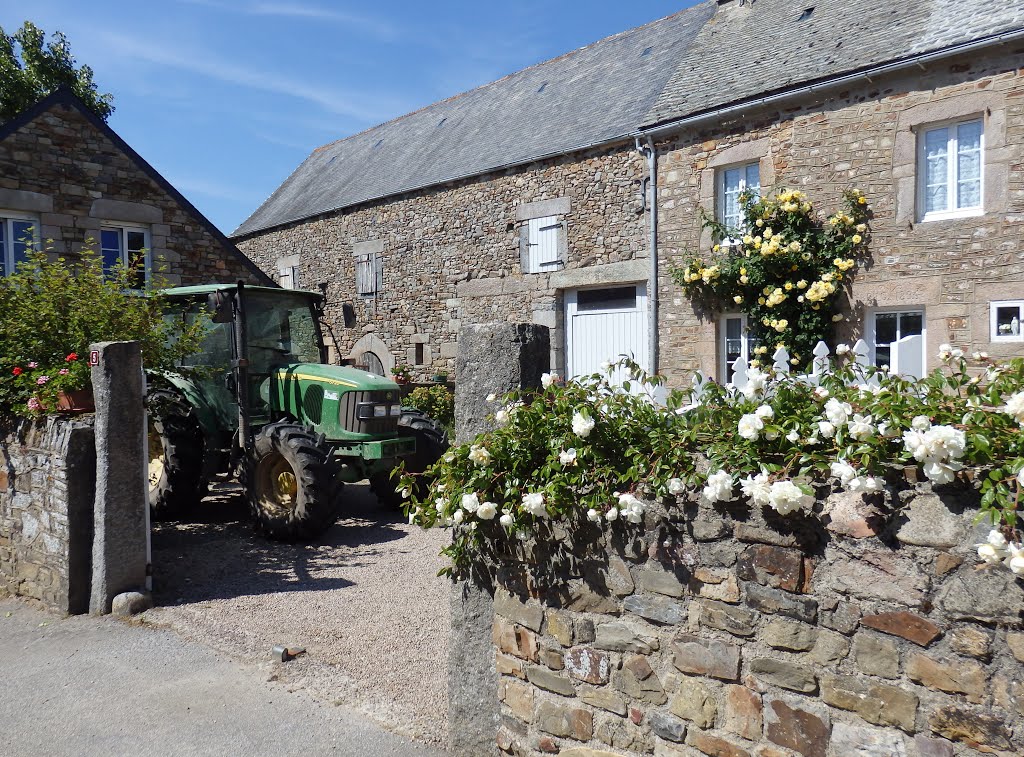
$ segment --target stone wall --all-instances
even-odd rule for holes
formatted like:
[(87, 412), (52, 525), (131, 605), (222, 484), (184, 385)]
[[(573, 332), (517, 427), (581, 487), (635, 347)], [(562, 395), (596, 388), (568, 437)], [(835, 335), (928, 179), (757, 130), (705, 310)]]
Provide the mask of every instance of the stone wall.
[(0, 591), (34, 598), (65, 612), (78, 613), (88, 611), (89, 600), (96, 462), (92, 415), (70, 419), (54, 417), (39, 421), (22, 421), (0, 435)]
[(154, 270), (166, 263), (165, 279), (169, 285), (192, 284), (243, 279), (250, 283), (264, 283), (229, 241), (159, 184), (145, 168), (71, 104), (58, 101), (0, 140), (0, 217), (10, 210), (39, 219), (39, 243), (59, 254), (73, 256), (86, 247), (98, 252), (101, 223), (120, 223), (143, 227), (149, 231)]
[(651, 507), (645, 528), (628, 531), (616, 523), (609, 543), (595, 550), (572, 544), (572, 534), (556, 533), (559, 559), (535, 555), (536, 565), (505, 563), (496, 597), (493, 639), (502, 715), (497, 744), (501, 752), (519, 755), (559, 753), (565, 757), (636, 755), (735, 757), (928, 757), (1024, 753), (1024, 586), (1004, 567), (979, 569), (974, 546), (988, 531), (973, 524), (974, 491), (906, 483), (901, 477), (872, 503), (847, 493), (828, 496), (822, 517), (787, 517), (742, 506), (716, 507), (691, 503), (667, 512)]
[[(420, 381), (441, 370), (455, 379), (455, 346), (460, 325), (495, 321), (532, 322), (552, 328), (552, 366), (562, 366), (562, 291), (578, 286), (644, 281), (648, 278), (646, 228), (640, 193), (646, 163), (630, 143), (548, 161), (380, 201), (236, 239), (239, 248), (270, 275), (277, 277), (279, 261), (297, 256), (300, 262), (299, 286), (313, 289), (321, 282), (329, 283), (328, 317), (338, 338), (337, 355), (358, 357), (366, 349), (379, 354), (386, 370), (398, 363), (410, 364)], [(567, 197), (569, 211), (563, 214), (568, 255), (563, 268), (551, 273), (523, 274), (520, 265), (521, 210), (529, 203)], [(383, 284), (376, 296), (362, 297), (355, 294), (354, 244), (380, 240)], [(340, 306), (355, 301), (358, 325), (353, 331), (344, 329)], [(424, 362), (415, 364), (418, 344)], [(564, 211), (565, 202), (551, 204)]]
[[(847, 188), (864, 190), (874, 211), (869, 264), (856, 274), (847, 313), (852, 317), (838, 338), (852, 341), (862, 335), (865, 311), (873, 307), (924, 306), (927, 329), (927, 358), (932, 360), (942, 342), (999, 356), (1020, 355), (1022, 344), (989, 341), (989, 301), (1024, 298), (1024, 249), (1021, 244), (1024, 200), (1024, 52), (1018, 47), (1000, 46), (989, 53), (935, 63), (926, 69), (851, 83), (846, 90), (792, 104), (783, 110), (748, 110), (739, 117), (706, 125), (659, 144), (660, 345), (663, 368), (677, 384), (696, 368), (717, 376), (715, 322), (698, 311), (669, 276), (669, 268), (690, 254), (710, 249), (710, 237), (701, 230), (699, 207), (714, 211), (714, 169), (723, 165), (760, 160), (762, 185), (793, 188), (807, 192), (819, 211), (833, 213)], [(916, 129), (926, 124), (979, 114), (985, 119), (984, 215), (952, 220), (918, 222), (916, 212)]]

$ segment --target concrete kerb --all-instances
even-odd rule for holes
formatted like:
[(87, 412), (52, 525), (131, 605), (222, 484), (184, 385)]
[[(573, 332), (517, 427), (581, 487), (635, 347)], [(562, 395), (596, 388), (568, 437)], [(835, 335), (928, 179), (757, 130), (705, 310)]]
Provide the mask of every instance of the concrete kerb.
[[(495, 752), (499, 715), (496, 674), (491, 639), (494, 614), (493, 588), (482, 581), (457, 581), (452, 584), (450, 599), (449, 720), (452, 753), (460, 757), (477, 757)], [(550, 340), (548, 327), (517, 322), (465, 326), (459, 331), (456, 364), (457, 378), (455, 404), (456, 442), (462, 445), (493, 426), (489, 419), (496, 407), (486, 399), (491, 393), (499, 396), (512, 389), (540, 387), (541, 375), (549, 370)]]

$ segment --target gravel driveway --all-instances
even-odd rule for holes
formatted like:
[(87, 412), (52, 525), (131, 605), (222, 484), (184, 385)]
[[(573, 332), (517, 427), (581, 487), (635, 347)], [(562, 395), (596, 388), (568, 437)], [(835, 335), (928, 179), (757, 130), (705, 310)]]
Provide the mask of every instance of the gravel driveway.
[(253, 531), (241, 495), (223, 492), (205, 500), (200, 523), (153, 525), (154, 598), (157, 606), (143, 615), (143, 621), (172, 628), (179, 634), (245, 661), (265, 660), (276, 643), (304, 646), (308, 653), (276, 669), (275, 676), (290, 688), (364, 713), (386, 727), (405, 736), (434, 744), (446, 745), (448, 585), (435, 575), (444, 563), (438, 553), (448, 534), (410, 527), (398, 512), (379, 508), (365, 484), (346, 486), (346, 517), (329, 530), (318, 545), (292, 545), (269, 542)]

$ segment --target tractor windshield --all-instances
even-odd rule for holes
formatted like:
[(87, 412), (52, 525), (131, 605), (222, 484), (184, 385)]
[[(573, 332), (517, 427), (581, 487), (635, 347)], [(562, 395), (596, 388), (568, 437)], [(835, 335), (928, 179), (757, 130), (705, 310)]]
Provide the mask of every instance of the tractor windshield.
[(318, 328), (308, 298), (280, 293), (268, 293), (247, 291), (245, 303), (248, 332), (250, 370), (255, 374), (269, 373), (274, 366), (292, 363), (320, 363)]

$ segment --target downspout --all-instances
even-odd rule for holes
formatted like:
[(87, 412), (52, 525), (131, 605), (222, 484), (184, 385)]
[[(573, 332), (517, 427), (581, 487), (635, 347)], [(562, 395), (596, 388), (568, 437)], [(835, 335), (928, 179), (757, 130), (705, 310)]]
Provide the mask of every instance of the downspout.
[(659, 359), (658, 309), (658, 258), (657, 235), (657, 161), (655, 145), (652, 138), (647, 136), (646, 144), (642, 144), (639, 137), (636, 138), (636, 149), (647, 159), (647, 176), (644, 181), (647, 187), (642, 191), (644, 203), (648, 216), (648, 234), (649, 268), (647, 292), (648, 300), (648, 336), (649, 364), (646, 368), (650, 374), (658, 373)]

